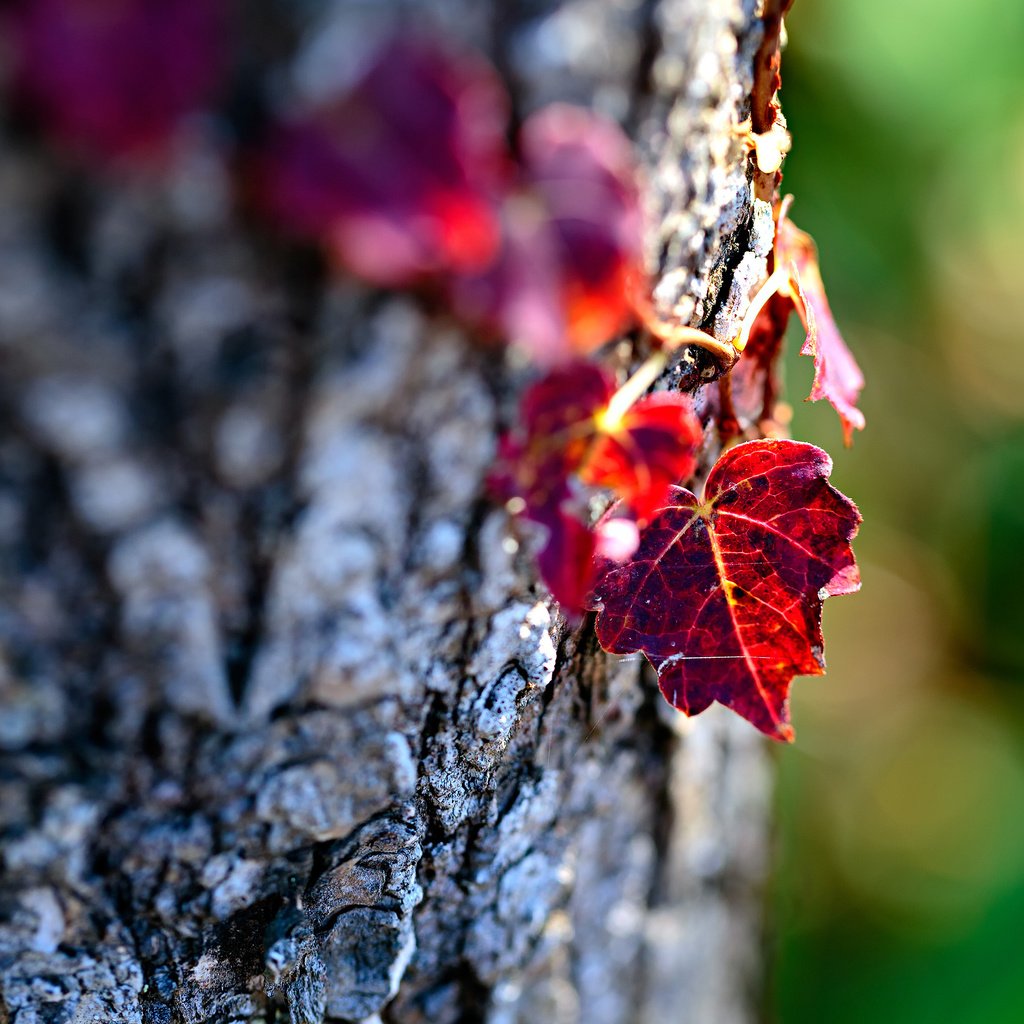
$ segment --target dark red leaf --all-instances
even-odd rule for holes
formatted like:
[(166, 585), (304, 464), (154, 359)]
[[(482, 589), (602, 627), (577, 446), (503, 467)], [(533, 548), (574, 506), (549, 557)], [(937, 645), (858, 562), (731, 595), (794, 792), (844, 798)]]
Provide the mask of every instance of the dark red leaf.
[(484, 325), (508, 340), (522, 345), (536, 361), (549, 366), (588, 352), (614, 338), (631, 320), (631, 280), (638, 272), (641, 247), (640, 215), (633, 154), (628, 140), (617, 126), (581, 108), (555, 104), (532, 115), (525, 123), (519, 138), (522, 164), (519, 182), (503, 204), (503, 247), (497, 264), (487, 272), (455, 281), (452, 291), (455, 306), (467, 321)]
[(536, 510), (529, 518), (545, 528), (548, 534), (537, 556), (537, 564), (542, 579), (568, 619), (578, 622), (586, 608), (586, 601), (597, 578), (599, 564), (618, 563), (626, 560), (634, 553), (639, 542), (639, 535), (635, 523), (631, 520), (610, 515), (591, 528), (584, 523), (579, 509), (574, 510), (575, 503), (566, 487), (563, 499)]
[(630, 316), (628, 285), (641, 257), (641, 225), (633, 148), (618, 126), (580, 108), (557, 104), (539, 112), (524, 123), (520, 144), (525, 169), (524, 184), (543, 205), (560, 271), (560, 295), (569, 345), (575, 352), (586, 352), (608, 341), (623, 328)]
[(12, 4), (9, 25), (16, 63), (13, 86), (16, 103), (33, 116), (56, 141), (82, 155), (103, 160), (159, 156), (183, 118), (204, 106), (216, 93), (226, 65), (229, 0), (21, 0)]
[(861, 518), (854, 504), (827, 483), (832, 463), (826, 453), (807, 443), (764, 439), (739, 445), (722, 456), (708, 477), (703, 502), (685, 489), (673, 488), (671, 502), (643, 532), (637, 552), (627, 564), (609, 567), (600, 578), (591, 601), (598, 611), (597, 634), (604, 649), (621, 654), (642, 651), (658, 672), (660, 688), (671, 704), (692, 716), (718, 700), (776, 739), (792, 740), (788, 709), (788, 687), (794, 675), (824, 673), (821, 604), (826, 596), (853, 592), (860, 587), (859, 575), (850, 545)]
[(324, 242), (340, 265), (375, 284), (404, 285), (428, 275), (480, 271), (495, 258), (499, 244), (498, 204), (510, 170), (505, 136), (508, 108), (505, 92), (492, 68), (475, 55), (455, 55), (428, 41), (395, 38), (374, 54), (352, 90), (274, 128), (250, 168), (249, 188), (257, 205), (283, 228), (299, 236)]
[(570, 482), (593, 439), (594, 417), (608, 403), (614, 391), (613, 376), (594, 364), (580, 363), (554, 370), (528, 388), (520, 402), (520, 423), (515, 431), (500, 438), (497, 464), (488, 481), (491, 493), (503, 500), (517, 502), (524, 517), (548, 531), (537, 558), (541, 578), (570, 618), (577, 618), (584, 609), (584, 600), (594, 581), (597, 538), (584, 521), (583, 502), (574, 499)]
[(537, 556), (537, 564), (542, 579), (569, 619), (577, 620), (585, 609), (585, 600), (593, 585), (596, 573), (594, 558), (596, 551), (596, 536), (581, 519), (558, 503), (539, 510), (537, 515), (529, 517), (547, 529), (547, 537)]
[(625, 503), (639, 520), (646, 521), (665, 499), (671, 485), (689, 477), (696, 467), (695, 452), (702, 440), (702, 429), (688, 398), (681, 395), (660, 393), (643, 398), (621, 413), (613, 412), (614, 380), (606, 370), (593, 364), (577, 362), (551, 371), (526, 391), (520, 406), (520, 429), (502, 439), (498, 467), (491, 489), (502, 496), (521, 496), (528, 509), (546, 507), (554, 500), (561, 501), (565, 480), (576, 474), (583, 484), (607, 488)]

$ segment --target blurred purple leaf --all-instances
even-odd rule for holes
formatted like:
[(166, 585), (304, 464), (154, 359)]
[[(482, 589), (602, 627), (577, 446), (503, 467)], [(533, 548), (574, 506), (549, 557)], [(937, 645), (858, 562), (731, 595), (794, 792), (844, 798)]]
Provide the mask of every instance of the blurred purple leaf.
[(297, 236), (324, 242), (339, 265), (376, 284), (401, 285), (450, 270), (471, 271), (488, 265), (498, 249), (497, 202), (510, 168), (505, 134), (509, 107), (500, 79), (481, 57), (453, 54), (428, 41), (395, 38), (378, 51), (350, 91), (273, 126), (260, 152), (246, 169), (254, 204), (285, 230)]
[(538, 363), (551, 365), (594, 350), (624, 330), (632, 318), (631, 292), (639, 272), (641, 249), (641, 222), (632, 147), (618, 126), (584, 109), (558, 103), (539, 111), (526, 120), (520, 135), (521, 175), (503, 205), (503, 248), (497, 263), (487, 273), (454, 281), (453, 300), (462, 317), (522, 345)]
[(13, 93), (15, 105), (35, 121), (55, 142), (86, 158), (105, 160), (161, 156), (182, 119), (212, 100), (221, 82), (227, 61), (229, 0), (17, 0), (9, 5), (6, 22), (14, 53)]

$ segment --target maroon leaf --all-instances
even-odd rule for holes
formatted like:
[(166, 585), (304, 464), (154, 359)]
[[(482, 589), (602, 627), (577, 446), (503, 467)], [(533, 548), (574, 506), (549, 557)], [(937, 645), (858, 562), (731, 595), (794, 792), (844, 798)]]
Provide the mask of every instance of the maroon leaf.
[(832, 461), (823, 451), (807, 443), (765, 439), (739, 445), (723, 455), (710, 474), (702, 502), (686, 489), (674, 488), (670, 502), (642, 533), (638, 550), (627, 564), (607, 567), (595, 587), (591, 605), (598, 610), (597, 635), (604, 649), (623, 654), (642, 651), (657, 671), (662, 692), (673, 705), (691, 716), (718, 700), (776, 739), (792, 740), (788, 709), (788, 685), (795, 674), (821, 674), (824, 670), (821, 606), (825, 596), (854, 592), (861, 583), (850, 545), (861, 518), (854, 504), (827, 483)]
[(517, 503), (525, 518), (546, 528), (546, 536), (537, 558), (541, 578), (570, 618), (576, 618), (584, 610), (584, 600), (594, 581), (597, 538), (584, 521), (585, 505), (573, 492), (569, 483), (593, 439), (594, 415), (607, 405), (614, 391), (614, 378), (604, 370), (592, 364), (580, 363), (552, 371), (525, 391), (520, 404), (520, 421), (517, 430), (501, 438), (496, 467), (488, 482), (494, 496)]
[(594, 562), (596, 550), (596, 537), (584, 522), (560, 503), (554, 503), (536, 511), (530, 518), (547, 529), (547, 536), (537, 555), (537, 565), (542, 579), (569, 619), (578, 620), (585, 608), (585, 600), (593, 585), (596, 574)]
[(430, 42), (395, 38), (377, 52), (349, 92), (274, 127), (259, 155), (248, 167), (250, 191), (257, 206), (292, 234), (324, 242), (340, 265), (374, 283), (399, 286), (433, 274), (480, 271), (491, 263), (499, 246), (498, 202), (510, 170), (506, 142), (507, 100), (500, 80), (481, 57), (453, 54)]
[(695, 452), (702, 439), (702, 429), (688, 398), (681, 395), (661, 393), (643, 398), (621, 412), (614, 411), (615, 386), (611, 374), (595, 364), (577, 362), (549, 372), (524, 392), (518, 429), (502, 439), (497, 467), (491, 481), (492, 491), (506, 498), (521, 497), (528, 512), (564, 501), (567, 481), (576, 475), (582, 483), (611, 490), (641, 521), (646, 521), (665, 499), (671, 485), (689, 477), (696, 466)]
[(219, 87), (226, 62), (229, 0), (20, 0), (12, 4), (9, 25), (16, 63), (13, 86), (16, 104), (34, 117), (57, 142), (84, 156), (108, 160), (161, 155), (182, 118), (207, 104)]
[(549, 372), (525, 391), (520, 404), (519, 424), (516, 430), (502, 439), (497, 467), (491, 479), (491, 490), (506, 497), (517, 496), (525, 502), (528, 514), (564, 501), (567, 479), (578, 470), (595, 436), (595, 417), (609, 402), (615, 389), (613, 376), (597, 364), (575, 363)]
[(504, 242), (497, 264), (487, 272), (453, 282), (453, 303), (463, 317), (523, 346), (536, 361), (549, 366), (588, 352), (612, 339), (630, 323), (632, 279), (638, 274), (641, 246), (640, 219), (634, 160), (629, 141), (617, 126), (584, 109), (559, 104), (542, 109), (527, 120), (520, 134), (521, 171), (517, 186), (506, 199), (502, 214)]

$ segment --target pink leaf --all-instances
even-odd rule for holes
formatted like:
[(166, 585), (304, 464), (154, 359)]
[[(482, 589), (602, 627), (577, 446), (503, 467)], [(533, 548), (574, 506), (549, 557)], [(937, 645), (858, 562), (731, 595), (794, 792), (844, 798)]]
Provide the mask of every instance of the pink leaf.
[(814, 378), (809, 400), (825, 399), (834, 407), (842, 420), (845, 444), (851, 445), (853, 430), (864, 429), (865, 418), (856, 404), (865, 382), (863, 374), (840, 334), (831, 312), (819, 268), (817, 249), (810, 236), (796, 227), (786, 216), (787, 202), (780, 213), (776, 236), (776, 266), (789, 270), (791, 277), (791, 291), (795, 307), (807, 333), (800, 353), (814, 359)]
[(523, 346), (537, 363), (552, 365), (586, 353), (614, 338), (631, 322), (631, 281), (639, 272), (641, 240), (639, 206), (631, 144), (617, 126), (584, 109), (555, 104), (530, 116), (520, 135), (521, 165), (519, 180), (502, 207), (503, 246), (496, 264), (483, 274), (466, 276), (452, 284), (453, 303), (462, 317)]

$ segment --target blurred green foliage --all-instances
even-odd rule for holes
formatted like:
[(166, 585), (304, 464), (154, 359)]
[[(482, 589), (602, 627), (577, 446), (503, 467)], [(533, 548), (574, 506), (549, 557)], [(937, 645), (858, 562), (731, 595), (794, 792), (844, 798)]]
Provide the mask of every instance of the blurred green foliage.
[(796, 437), (825, 445), (836, 459), (834, 482), (860, 503), (866, 521), (856, 547), (865, 579), (862, 594), (825, 607), (829, 675), (794, 686), (795, 749), (780, 751), (779, 870), (773, 893), (776, 961), (771, 1018), (786, 1024), (1020, 1024), (1024, 1017), (1024, 598), (1024, 4), (995, 0), (832, 0), (797, 0), (789, 20), (782, 99), (795, 145), (785, 167), (784, 191), (795, 193), (794, 221), (817, 238), (835, 315), (868, 378), (863, 404), (869, 427), (846, 452), (831, 409), (801, 404), (812, 374), (791, 343), (785, 369)]

